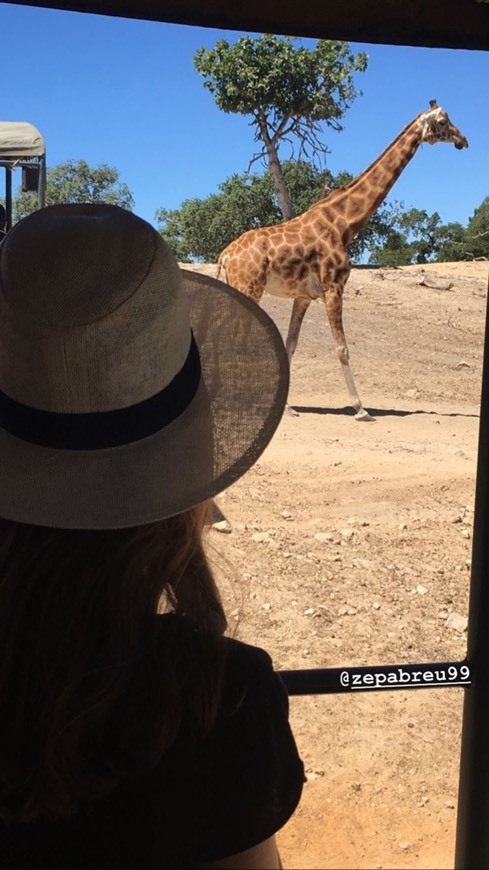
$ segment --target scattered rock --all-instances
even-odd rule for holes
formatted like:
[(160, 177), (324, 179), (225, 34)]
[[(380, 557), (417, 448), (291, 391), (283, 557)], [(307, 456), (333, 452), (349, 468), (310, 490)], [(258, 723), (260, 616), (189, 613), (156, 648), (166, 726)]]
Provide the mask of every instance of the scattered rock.
[(311, 768), (306, 768), (306, 777), (308, 781), (313, 781), (319, 778), (324, 776), (324, 770), (318, 769), (315, 770)]
[(232, 528), (227, 520), (221, 520), (223, 521), (218, 521), (212, 524), (211, 528), (218, 532), (228, 534), (232, 533)]
[(320, 542), (323, 543), (331, 542), (332, 541), (334, 537), (332, 533), (326, 532), (317, 532), (314, 536), (315, 539)]
[(261, 543), (267, 543), (271, 541), (271, 538), (268, 532), (256, 532), (252, 535), (252, 539), (254, 542)]
[(445, 627), (455, 631), (459, 633), (463, 633), (467, 629), (468, 619), (455, 612), (451, 612), (445, 623)]
[(440, 281), (433, 278), (432, 275), (428, 277), (428, 274), (422, 274), (422, 277), (417, 281), (417, 285), (433, 289), (447, 291), (451, 290), (454, 286), (453, 282), (449, 281)]
[(399, 849), (403, 851), (407, 851), (408, 850), (412, 847), (412, 843), (408, 841), (400, 841), (398, 844)]

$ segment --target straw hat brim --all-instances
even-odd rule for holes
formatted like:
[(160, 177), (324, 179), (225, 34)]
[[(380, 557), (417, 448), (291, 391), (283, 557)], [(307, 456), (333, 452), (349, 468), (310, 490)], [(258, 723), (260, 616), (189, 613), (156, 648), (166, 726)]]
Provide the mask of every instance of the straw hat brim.
[(256, 303), (221, 282), (196, 272), (181, 270), (185, 288), (190, 299), (192, 327), (202, 366), (202, 380), (196, 396), (181, 416), (163, 430), (144, 439), (120, 446), (96, 450), (59, 450), (28, 443), (0, 428), (0, 515), (6, 518), (36, 525), (64, 528), (96, 529), (129, 527), (148, 523), (174, 515), (211, 498), (231, 485), (253, 465), (269, 443), (282, 417), (289, 385), (289, 368), (283, 341), (275, 324)]

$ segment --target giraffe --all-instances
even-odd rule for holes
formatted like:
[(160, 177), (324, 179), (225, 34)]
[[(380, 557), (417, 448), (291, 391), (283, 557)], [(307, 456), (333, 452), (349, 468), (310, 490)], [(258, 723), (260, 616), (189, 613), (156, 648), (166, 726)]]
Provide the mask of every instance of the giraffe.
[(356, 420), (374, 420), (363, 406), (358, 394), (349, 362), (349, 355), (343, 324), (343, 291), (351, 270), (351, 265), (347, 251), (348, 246), (379, 206), (422, 143), (452, 142), (458, 150), (468, 147), (468, 141), (452, 123), (444, 110), (432, 99), (429, 110), (416, 116), (366, 170), (346, 186), (330, 192), (297, 217), (277, 225), (249, 230), (228, 245), (218, 257), (218, 278), (223, 272), (226, 282), (259, 303), (264, 293), (294, 300), (286, 342), (286, 348), (290, 364), (296, 347), (303, 318), (311, 302), (320, 299), (324, 301), (331, 331)]

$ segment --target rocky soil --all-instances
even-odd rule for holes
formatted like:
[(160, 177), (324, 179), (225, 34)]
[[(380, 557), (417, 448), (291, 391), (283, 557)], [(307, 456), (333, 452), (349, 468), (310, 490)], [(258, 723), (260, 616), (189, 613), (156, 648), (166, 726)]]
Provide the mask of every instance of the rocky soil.
[[(289, 401), (299, 415), (285, 415), (275, 436), (257, 465), (218, 499), (232, 531), (211, 530), (210, 543), (226, 601), (231, 629), (240, 639), (268, 648), (278, 669), (457, 661), (465, 657), (485, 314), (489, 265), (485, 263), (449, 263), (389, 270), (354, 269), (345, 292), (345, 325), (353, 371), (362, 400), (376, 422), (355, 422), (321, 303), (310, 305), (293, 362)], [(463, 688), (424, 689), (404, 691), (380, 691), (291, 698), (291, 719), (308, 777), (300, 807), (278, 837), (285, 867), (291, 868), (450, 868), (453, 864)], [(268, 297), (262, 302), (285, 336), (291, 303)], [(195, 267), (214, 275), (214, 266)]]

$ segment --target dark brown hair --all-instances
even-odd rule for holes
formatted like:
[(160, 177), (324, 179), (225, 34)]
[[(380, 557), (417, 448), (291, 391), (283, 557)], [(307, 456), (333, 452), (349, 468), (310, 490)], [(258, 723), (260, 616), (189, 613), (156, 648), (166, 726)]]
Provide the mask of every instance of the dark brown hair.
[[(226, 625), (219, 594), (203, 549), (202, 534), (208, 507), (201, 506), (177, 516), (138, 528), (104, 531), (51, 529), (0, 520), (0, 816), (6, 821), (22, 821), (71, 814), (79, 803), (111, 792), (123, 778), (152, 769), (181, 735), (190, 740), (201, 738), (212, 728), (218, 705), (223, 663), (222, 638)], [(189, 620), (167, 617), (162, 644), (160, 609), (186, 616)]]

